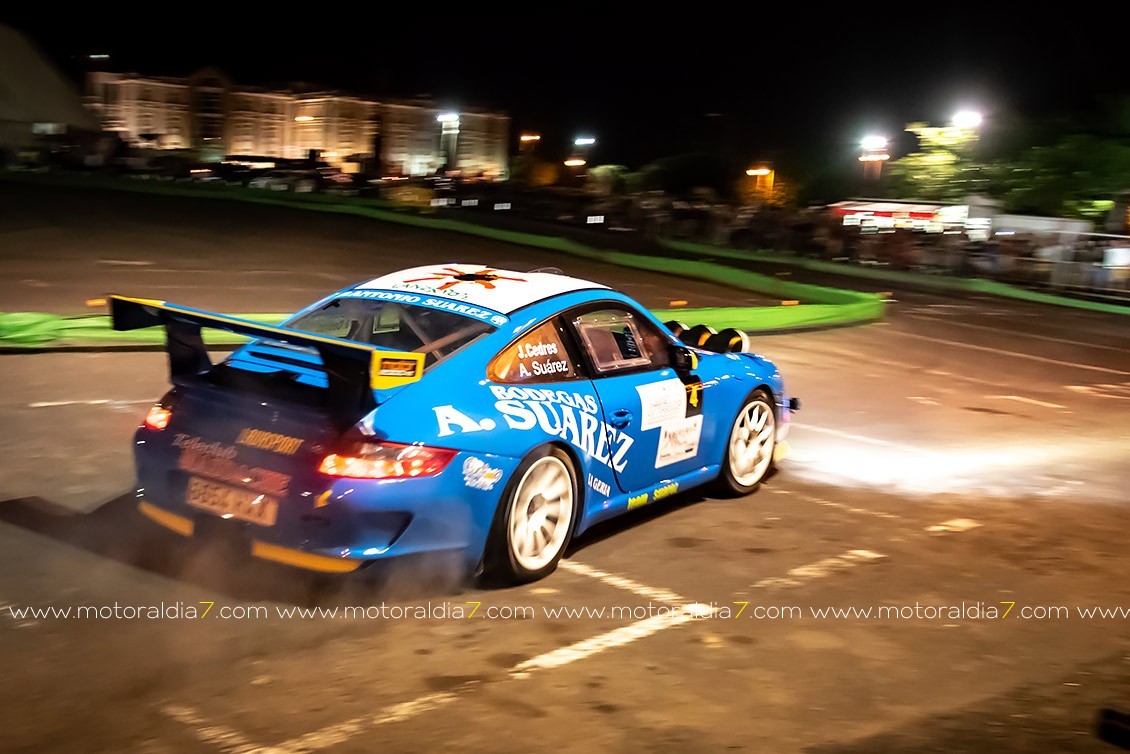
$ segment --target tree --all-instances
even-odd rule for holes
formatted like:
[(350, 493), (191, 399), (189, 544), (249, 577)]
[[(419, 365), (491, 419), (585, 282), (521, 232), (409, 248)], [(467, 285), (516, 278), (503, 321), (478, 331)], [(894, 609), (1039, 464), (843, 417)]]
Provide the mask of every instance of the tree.
[(977, 131), (952, 126), (931, 127), (921, 123), (913, 123), (905, 129), (918, 137), (918, 150), (890, 163), (885, 182), (887, 193), (902, 197), (942, 202), (961, 202), (971, 194), (985, 193), (990, 177), (984, 165), (976, 159)]

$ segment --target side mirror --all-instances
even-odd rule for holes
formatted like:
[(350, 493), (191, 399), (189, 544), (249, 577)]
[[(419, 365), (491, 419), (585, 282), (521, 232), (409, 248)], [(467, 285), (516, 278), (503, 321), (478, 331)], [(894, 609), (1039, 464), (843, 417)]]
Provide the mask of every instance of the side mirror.
[(688, 373), (697, 367), (698, 359), (694, 352), (687, 346), (674, 343), (670, 345), (670, 361), (672, 366), (677, 372), (684, 373)]

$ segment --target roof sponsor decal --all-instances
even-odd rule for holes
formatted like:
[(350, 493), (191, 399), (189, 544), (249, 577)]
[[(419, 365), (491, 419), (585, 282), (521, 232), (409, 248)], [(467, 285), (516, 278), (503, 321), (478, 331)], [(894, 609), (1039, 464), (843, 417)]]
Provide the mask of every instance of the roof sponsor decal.
[[(458, 301), (496, 313), (506, 314), (546, 298), (573, 291), (606, 287), (595, 283), (562, 275), (540, 272), (524, 273), (471, 264), (442, 264), (412, 268), (380, 277), (356, 287), (346, 295), (377, 289), (415, 294), (436, 299)], [(406, 302), (425, 305), (421, 302)]]
[(384, 290), (375, 290), (353, 289), (340, 294), (344, 298), (355, 298), (372, 299), (448, 311), (485, 322), (498, 327), (509, 322), (506, 316), (493, 309), (438, 297)]

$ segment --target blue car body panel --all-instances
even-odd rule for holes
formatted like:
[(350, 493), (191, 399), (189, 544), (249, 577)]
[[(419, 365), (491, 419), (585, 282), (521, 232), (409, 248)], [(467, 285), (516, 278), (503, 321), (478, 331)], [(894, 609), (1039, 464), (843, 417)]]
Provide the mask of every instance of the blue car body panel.
[[(186, 488), (194, 475), (268, 492), (278, 503), (274, 524), (240, 523), (255, 540), (311, 554), (362, 561), (440, 550), (462, 550), (470, 567), (481, 560), (499, 503), (517, 467), (530, 452), (549, 443), (563, 448), (575, 461), (580, 499), (575, 531), (582, 532), (595, 523), (709, 481), (719, 474), (732, 422), (746, 397), (758, 387), (769, 390), (778, 408), (778, 441), (785, 439), (790, 412), (781, 374), (770, 361), (750, 353), (719, 354), (693, 348), (698, 361), (690, 376), (667, 367), (592, 379), (588, 376), (526, 385), (490, 381), (487, 370), (497, 355), (542, 324), (570, 310), (606, 302), (624, 307), (655, 325), (671, 343), (679, 342), (653, 315), (622, 293), (596, 286), (552, 294), (509, 311), (459, 304), (466, 316), (496, 328), (428, 369), (419, 381), (373, 392), (372, 408), (356, 426), (375, 440), (450, 449), (457, 454), (439, 475), (415, 478), (369, 479), (331, 477), (317, 471), (320, 462), (342, 435), (321, 410), (281, 398), (203, 382), (179, 381), (166, 399), (173, 408), (169, 426), (160, 430), (142, 424), (135, 438), (139, 496), (167, 512), (188, 519), (208, 514), (186, 503)], [(261, 339), (239, 348), (224, 363), (229, 370), (266, 376), (284, 369), (295, 387), (326, 390), (326, 370), (314, 349)], [(291, 323), (339, 298), (373, 297), (404, 292), (354, 286), (329, 296), (287, 320)], [(298, 450), (283, 454), (277, 437), (295, 439)], [(672, 407), (668, 398), (686, 394), (686, 405)], [(447, 307), (447, 298), (426, 298), (430, 306)], [(676, 409), (680, 418), (666, 422), (662, 413)], [(686, 430), (694, 443), (668, 434)]]

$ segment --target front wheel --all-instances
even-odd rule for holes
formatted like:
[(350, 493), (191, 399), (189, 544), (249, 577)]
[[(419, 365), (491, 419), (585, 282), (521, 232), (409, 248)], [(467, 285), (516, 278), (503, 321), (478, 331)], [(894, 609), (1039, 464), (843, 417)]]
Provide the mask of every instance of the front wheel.
[(501, 502), (489, 540), (484, 576), (501, 579), (511, 583), (523, 583), (539, 579), (554, 571), (571, 538), (577, 507), (577, 486), (575, 469), (569, 456), (559, 449), (547, 447), (528, 456), (515, 472)]
[(761, 482), (772, 467), (776, 438), (776, 424), (772, 401), (769, 395), (762, 390), (755, 390), (747, 398), (737, 413), (728, 439), (718, 484), (719, 490), (725, 494), (743, 495), (753, 491)]

